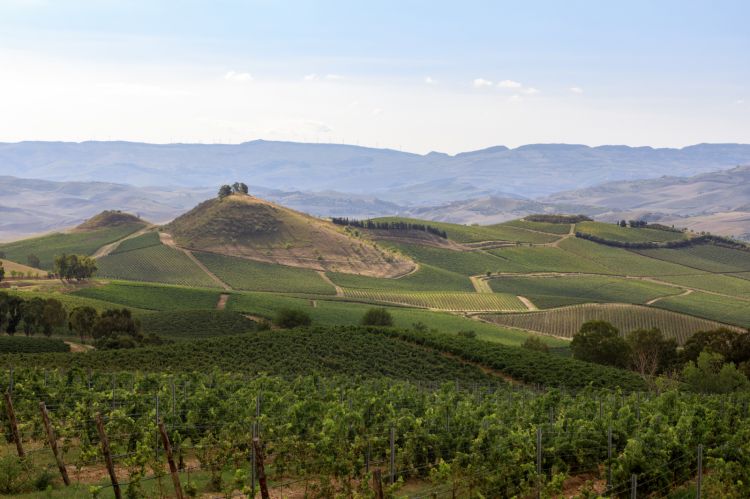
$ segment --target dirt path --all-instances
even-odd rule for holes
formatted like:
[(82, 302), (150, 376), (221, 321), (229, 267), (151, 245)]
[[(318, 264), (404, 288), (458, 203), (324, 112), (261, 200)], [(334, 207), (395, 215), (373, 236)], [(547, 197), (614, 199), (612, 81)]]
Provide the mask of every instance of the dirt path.
[(96, 251), (92, 256), (92, 258), (97, 259), (102, 258), (112, 253), (121, 243), (125, 241), (142, 235), (152, 230), (156, 226), (149, 225), (121, 239), (103, 246)]
[(526, 306), (529, 311), (537, 311), (539, 310), (537, 306), (527, 298), (520, 295), (516, 297)]
[(77, 353), (86, 352), (94, 349), (93, 345), (84, 344), (68, 341), (63, 342), (70, 347), (70, 353)]
[(481, 276), (470, 276), (470, 280), (474, 288), (477, 293), (493, 293), (493, 292), (486, 279)]
[(337, 297), (343, 297), (344, 293), (343, 288), (335, 284), (327, 275), (325, 271), (317, 271), (317, 272), (323, 280), (329, 284), (333, 287), (334, 287), (336, 294)]
[(232, 288), (213, 273), (199, 260), (195, 256), (192, 252), (177, 245), (171, 235), (164, 232), (159, 233), (160, 242), (165, 245), (173, 248), (182, 252), (196, 264), (200, 269), (225, 290), (232, 290)]
[(690, 294), (695, 290), (691, 289), (685, 289), (685, 291), (679, 294), (674, 295), (670, 295), (658, 297), (646, 302), (645, 305), (652, 305), (658, 302), (667, 298), (676, 297), (686, 296)]
[(218, 301), (216, 305), (216, 310), (224, 310), (226, 307), (226, 305), (230, 296), (229, 294), (221, 294)]

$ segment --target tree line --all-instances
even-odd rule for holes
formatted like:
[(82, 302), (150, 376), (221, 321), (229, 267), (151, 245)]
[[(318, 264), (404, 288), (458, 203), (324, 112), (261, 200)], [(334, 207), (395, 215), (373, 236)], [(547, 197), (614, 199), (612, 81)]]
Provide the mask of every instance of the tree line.
[(437, 236), (446, 239), (448, 238), (446, 231), (437, 228), (426, 224), (406, 222), (402, 221), (392, 221), (388, 222), (382, 221), (375, 221), (370, 219), (364, 220), (351, 219), (343, 217), (331, 217), (332, 224), (374, 230), (384, 230), (388, 231), (392, 230), (405, 231), (413, 230), (426, 232)]
[(533, 214), (524, 217), (524, 220), (531, 222), (551, 223), (558, 224), (568, 224), (579, 223), (589, 221), (593, 221), (590, 217), (581, 214), (577, 215), (551, 214)]
[(658, 328), (635, 330), (622, 335), (616, 327), (605, 321), (589, 321), (584, 323), (578, 333), (574, 336), (570, 346), (574, 358), (635, 371), (648, 382), (653, 382), (658, 374), (664, 379), (680, 379), (691, 391), (716, 393), (750, 389), (750, 334), (723, 328), (712, 331), (705, 331), (694, 333), (680, 350), (674, 338), (666, 338)]
[(634, 242), (620, 241), (608, 239), (589, 233), (576, 231), (576, 237), (609, 246), (630, 249), (656, 249), (663, 248), (676, 249), (689, 247), (701, 244), (713, 244), (720, 246), (743, 251), (750, 251), (750, 247), (743, 243), (730, 238), (709, 234), (705, 234), (687, 239), (663, 242)]

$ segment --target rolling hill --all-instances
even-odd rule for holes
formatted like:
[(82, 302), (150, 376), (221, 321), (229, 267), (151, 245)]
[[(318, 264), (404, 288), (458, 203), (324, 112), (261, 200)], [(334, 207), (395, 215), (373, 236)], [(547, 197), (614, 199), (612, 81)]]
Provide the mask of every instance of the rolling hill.
[(362, 237), (356, 237), (351, 233), (331, 223), (249, 195), (234, 194), (222, 199), (215, 198), (205, 201), (164, 227), (164, 232), (169, 234), (178, 246), (194, 251), (199, 251), (246, 258), (257, 261), (318, 270), (350, 273), (378, 277), (394, 277), (408, 273), (415, 268), (410, 260), (379, 247), (371, 241)]

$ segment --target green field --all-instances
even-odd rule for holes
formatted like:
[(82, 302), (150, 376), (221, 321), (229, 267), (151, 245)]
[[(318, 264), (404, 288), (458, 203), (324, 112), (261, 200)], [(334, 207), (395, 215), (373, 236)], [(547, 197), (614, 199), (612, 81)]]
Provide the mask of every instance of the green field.
[(591, 222), (582, 222), (576, 225), (576, 231), (593, 235), (604, 239), (621, 242), (629, 242), (633, 243), (642, 242), (664, 242), (681, 240), (687, 238), (684, 233), (656, 229), (621, 227), (613, 223)]
[(502, 248), (488, 251), (504, 262), (496, 267), (496, 272), (578, 272), (602, 274), (612, 274), (612, 270), (592, 260), (583, 258), (579, 255), (561, 248), (553, 247), (535, 247), (533, 248)]
[(550, 308), (568, 305), (592, 302), (643, 303), (658, 297), (679, 294), (681, 289), (639, 280), (602, 276), (564, 276), (542, 277), (506, 276), (490, 279), (488, 282), (493, 291), (500, 293), (510, 293), (528, 298), (540, 308)]
[(670, 297), (659, 301), (654, 306), (692, 315), (703, 317), (717, 321), (732, 324), (746, 328), (750, 328), (750, 301), (739, 300), (700, 292), (694, 292), (688, 295)]
[(123, 253), (139, 249), (161, 245), (158, 232), (153, 231), (134, 237), (122, 241), (111, 253), (112, 254)]
[(103, 286), (89, 287), (79, 290), (67, 296), (98, 300), (98, 302), (149, 310), (182, 311), (197, 309), (214, 309), (220, 296), (218, 291), (152, 284), (125, 282), (110, 282)]
[(513, 294), (487, 293), (423, 292), (406, 292), (348, 289), (344, 289), (344, 296), (358, 300), (426, 308), (449, 311), (507, 311), (526, 310), (525, 306)]
[(7, 259), (21, 263), (26, 264), (28, 255), (35, 254), (40, 260), (40, 268), (47, 270), (52, 270), (54, 265), (54, 258), (63, 253), (70, 253), (90, 255), (103, 246), (121, 239), (143, 227), (143, 223), (129, 223), (116, 226), (86, 231), (76, 231), (64, 233), (54, 233), (49, 235), (33, 238), (11, 243), (0, 244), (0, 250), (6, 254)]
[(523, 266), (510, 262), (484, 251), (460, 251), (408, 244), (392, 244), (395, 248), (419, 262), (459, 274), (469, 276), (498, 271), (498, 269), (514, 272), (522, 272), (527, 269)]
[(730, 275), (724, 274), (698, 274), (700, 275), (676, 276), (672, 276), (660, 277), (662, 280), (691, 288), (744, 298), (750, 299), (750, 280), (744, 279)]
[(185, 341), (222, 336), (227, 336), (250, 332), (255, 329), (255, 323), (237, 312), (210, 310), (172, 310), (174, 311), (154, 312), (141, 315), (140, 318), (144, 333), (152, 333), (166, 339), (178, 341)]
[(190, 286), (215, 288), (219, 285), (211, 278), (186, 255), (182, 251), (162, 245), (157, 245), (117, 254), (112, 254), (98, 260), (97, 264), (99, 268), (98, 275), (102, 277), (127, 280), (163, 283)]
[(619, 329), (622, 334), (639, 329), (659, 328), (668, 337), (674, 338), (682, 345), (690, 335), (698, 331), (713, 330), (723, 326), (719, 323), (669, 311), (637, 305), (608, 303), (606, 304), (587, 304), (570, 306), (539, 312), (483, 315), (482, 318), (501, 325), (520, 328), (559, 337), (572, 338), (579, 330), (583, 323), (592, 320), (600, 320), (609, 322)]
[(60, 339), (56, 338), (15, 336), (0, 336), (0, 354), (17, 353), (35, 353), (58, 352), (70, 352), (70, 347)]
[(473, 291), (473, 287), (467, 276), (425, 264), (420, 264), (419, 269), (414, 273), (395, 279), (382, 279), (357, 275), (331, 272), (327, 273), (332, 282), (339, 286), (349, 288), (413, 291)]
[(259, 262), (242, 258), (231, 257), (210, 253), (194, 252), (194, 254), (209, 270), (234, 289), (243, 290), (318, 294), (335, 294), (334, 288), (322, 279), (318, 273), (313, 270)]
[(462, 243), (467, 243), (487, 241), (502, 241), (532, 243), (548, 243), (560, 239), (558, 235), (541, 233), (505, 224), (500, 224), (487, 226), (473, 225), (464, 225), (399, 217), (383, 217), (372, 220), (383, 222), (400, 222), (426, 224), (446, 232), (449, 239)]
[(679, 264), (696, 269), (712, 272), (750, 272), (750, 251), (744, 251), (711, 244), (701, 244), (694, 246), (676, 249), (669, 249), (665, 248), (644, 250), (636, 250), (641, 254), (653, 258)]
[(570, 233), (571, 224), (563, 223), (536, 222), (519, 219), (502, 223), (501, 226), (512, 227), (559, 235), (564, 235)]

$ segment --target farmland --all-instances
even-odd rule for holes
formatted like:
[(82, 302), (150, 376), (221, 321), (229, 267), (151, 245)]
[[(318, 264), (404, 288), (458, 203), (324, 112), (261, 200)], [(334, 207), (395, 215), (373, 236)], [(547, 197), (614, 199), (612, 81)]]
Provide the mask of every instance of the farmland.
[(112, 252), (112, 254), (123, 253), (139, 249), (160, 245), (159, 236), (157, 232), (153, 231), (134, 237), (123, 240)]
[(162, 245), (158, 245), (110, 255), (102, 258), (97, 261), (100, 276), (109, 278), (148, 282), (153, 282), (201, 287), (218, 287), (217, 283), (213, 280), (185, 254), (179, 250)]
[(28, 255), (33, 254), (39, 258), (41, 268), (48, 271), (53, 269), (55, 256), (65, 253), (74, 253), (90, 255), (103, 246), (121, 239), (143, 227), (140, 223), (129, 223), (112, 227), (105, 227), (87, 231), (75, 231), (63, 233), (57, 233), (11, 243), (0, 244), (0, 251), (4, 252), (7, 258), (18, 263), (26, 263)]
[(320, 294), (335, 294), (334, 288), (322, 279), (318, 273), (313, 270), (259, 262), (242, 258), (230, 257), (211, 253), (195, 252), (195, 256), (213, 273), (234, 289), (241, 290)]
[(180, 311), (198, 309), (214, 309), (219, 298), (219, 291), (153, 284), (124, 282), (111, 282), (101, 286), (83, 288), (74, 292), (71, 296), (87, 298), (133, 308), (156, 310)]
[(177, 341), (190, 341), (221, 336), (228, 336), (251, 332), (255, 329), (255, 323), (249, 320), (239, 313), (226, 311), (212, 310), (180, 310), (176, 311), (153, 312), (141, 315), (140, 319), (145, 333), (152, 333), (162, 338)]
[(668, 297), (654, 305), (666, 309), (736, 325), (746, 328), (750, 328), (750, 302), (700, 292), (694, 292), (688, 295)]
[(345, 289), (344, 297), (373, 302), (386, 303), (425, 308), (450, 311), (507, 311), (524, 310), (525, 306), (512, 294), (488, 293), (462, 293), (440, 292), (399, 292)]
[(393, 246), (417, 261), (426, 264), (452, 272), (467, 276), (482, 274), (488, 271), (492, 272), (501, 269), (505, 271), (518, 272), (526, 271), (525, 267), (499, 258), (491, 253), (482, 251), (457, 251), (410, 244), (398, 244)]
[(488, 252), (499, 258), (498, 263), (493, 268), (493, 272), (547, 272), (551, 271), (558, 272), (581, 272), (601, 274), (610, 274), (614, 272), (603, 265), (592, 259), (584, 258), (573, 252), (557, 247), (544, 247), (522, 248), (504, 248), (491, 250)]
[(500, 226), (507, 227), (513, 227), (547, 233), (551, 234), (562, 235), (568, 234), (570, 232), (571, 224), (565, 223), (535, 222), (519, 219), (505, 222)]
[(686, 238), (685, 234), (681, 232), (644, 228), (621, 227), (615, 224), (610, 223), (592, 222), (582, 222), (576, 225), (576, 230), (585, 233), (590, 234), (605, 239), (613, 241), (630, 243), (645, 242), (664, 242), (681, 240)]
[(723, 325), (716, 322), (674, 312), (636, 305), (608, 303), (606, 304), (588, 304), (569, 306), (546, 311), (511, 314), (501, 314), (483, 315), (482, 318), (497, 324), (529, 330), (564, 338), (572, 338), (578, 331), (584, 322), (592, 320), (600, 320), (610, 322), (623, 333), (639, 329), (659, 328), (668, 337), (675, 338), (681, 345), (693, 332), (717, 329)]
[(701, 244), (685, 248), (675, 249), (662, 248), (658, 249), (637, 250), (638, 253), (657, 259), (675, 263), (689, 267), (710, 272), (741, 272), (750, 271), (750, 251), (743, 251), (710, 244)]
[[(560, 238), (558, 235), (541, 233), (510, 225), (500, 224), (486, 226), (470, 225), (463, 225), (430, 221), (429, 225), (446, 232), (449, 239), (461, 243), (468, 243), (488, 241), (501, 241), (531, 243), (550, 243)], [(401, 221), (411, 223), (426, 223), (422, 220), (398, 217), (381, 217), (373, 220), (381, 222), (396, 222)]]
[(350, 288), (421, 291), (472, 291), (473, 287), (467, 276), (426, 264), (420, 264), (419, 269), (415, 272), (400, 278), (388, 280), (350, 274), (328, 272), (327, 274), (333, 283), (339, 286)]
[(536, 305), (541, 308), (549, 308), (581, 303), (599, 302), (643, 303), (658, 297), (679, 294), (679, 289), (650, 282), (614, 277), (581, 275), (583, 276), (549, 276), (541, 277), (517, 276), (505, 276), (491, 279), (487, 282), (495, 292), (504, 293), (514, 293), (527, 297)]
[(16, 336), (15, 336), (0, 336), (0, 354), (29, 353), (64, 352), (69, 352), (71, 348), (60, 339), (54, 338)]

